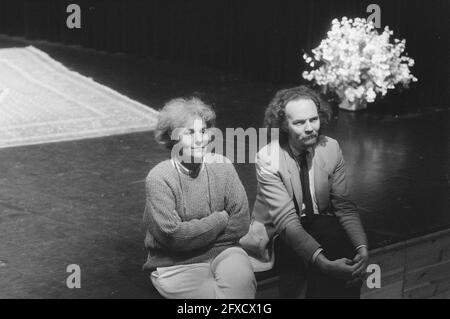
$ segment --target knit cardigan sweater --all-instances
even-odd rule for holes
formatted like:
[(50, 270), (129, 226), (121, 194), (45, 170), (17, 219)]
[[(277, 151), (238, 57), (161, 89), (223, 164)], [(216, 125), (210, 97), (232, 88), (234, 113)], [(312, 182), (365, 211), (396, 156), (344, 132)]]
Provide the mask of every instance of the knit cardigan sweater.
[[(250, 220), (248, 202), (245, 190), (232, 164), (224, 158), (216, 156), (216, 160), (205, 163), (199, 176), (194, 179), (178, 171), (170, 159), (160, 163), (151, 170), (146, 179), (146, 205), (144, 215), (144, 222), (147, 228), (145, 246), (148, 252), (148, 258), (143, 268), (145, 272), (150, 272), (159, 267), (210, 261), (227, 248), (239, 245), (239, 239), (248, 232)], [(201, 196), (186, 196), (186, 183), (193, 183), (190, 188), (195, 187)]]

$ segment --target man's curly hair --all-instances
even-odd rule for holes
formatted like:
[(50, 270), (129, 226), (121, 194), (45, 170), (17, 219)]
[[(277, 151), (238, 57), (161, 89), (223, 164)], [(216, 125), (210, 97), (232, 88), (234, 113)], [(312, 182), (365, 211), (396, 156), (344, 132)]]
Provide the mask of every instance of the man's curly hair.
[(311, 100), (316, 104), (321, 125), (321, 129), (327, 126), (331, 117), (331, 109), (328, 103), (324, 101), (316, 91), (306, 86), (302, 85), (302, 86), (279, 90), (269, 104), (265, 111), (264, 126), (269, 129), (274, 128), (278, 128), (280, 141), (287, 141), (287, 133), (283, 128), (283, 124), (286, 118), (285, 109), (286, 106), (289, 102), (303, 99), (307, 100)]

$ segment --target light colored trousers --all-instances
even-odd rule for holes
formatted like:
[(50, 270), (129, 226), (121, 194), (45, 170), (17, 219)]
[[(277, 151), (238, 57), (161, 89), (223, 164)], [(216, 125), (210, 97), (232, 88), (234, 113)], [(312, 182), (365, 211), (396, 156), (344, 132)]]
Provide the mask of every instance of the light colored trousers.
[(210, 262), (189, 264), (158, 268), (151, 275), (151, 279), (154, 286), (163, 297), (171, 299), (255, 299), (256, 287), (256, 281), (251, 263), (247, 254), (242, 248), (237, 247), (233, 247), (225, 250)]

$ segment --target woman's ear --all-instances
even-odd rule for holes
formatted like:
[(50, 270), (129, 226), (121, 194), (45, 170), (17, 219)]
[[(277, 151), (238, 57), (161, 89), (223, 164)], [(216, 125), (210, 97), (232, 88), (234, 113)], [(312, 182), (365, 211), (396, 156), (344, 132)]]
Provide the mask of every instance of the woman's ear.
[(171, 157), (174, 158), (182, 157), (183, 155), (183, 148), (182, 144), (178, 141), (170, 141), (174, 144), (173, 145), (171, 149)]
[(174, 145), (180, 142), (181, 140), (182, 133), (184, 132), (184, 128), (180, 127), (177, 127), (172, 130), (170, 138)]
[(181, 128), (174, 128), (176, 129), (172, 130), (170, 138), (169, 143), (171, 150), (171, 157), (177, 157), (182, 156), (183, 152), (183, 147), (181, 143), (181, 134), (184, 130)]

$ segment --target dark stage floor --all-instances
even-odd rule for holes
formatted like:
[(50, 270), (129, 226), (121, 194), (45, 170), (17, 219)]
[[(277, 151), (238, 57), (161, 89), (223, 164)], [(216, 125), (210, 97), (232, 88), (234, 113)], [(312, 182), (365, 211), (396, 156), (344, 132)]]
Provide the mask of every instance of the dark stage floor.
[[(140, 271), (146, 255), (143, 245), (144, 229), (141, 222), (145, 198), (143, 181), (149, 169), (168, 155), (155, 143), (151, 132), (78, 141), (0, 149), (0, 298), (148, 298), (154, 296), (149, 279)], [(362, 216), (372, 246), (379, 246), (450, 227), (450, 111), (436, 110), (420, 114), (381, 115), (376, 112), (352, 113), (340, 111), (326, 133), (340, 141), (347, 163), (351, 191), (362, 210)], [(159, 108), (164, 101), (177, 96), (198, 92), (213, 100), (217, 108), (219, 127), (260, 127), (265, 106), (278, 87), (271, 84), (252, 82), (210, 70), (118, 55), (105, 54), (53, 45), (32, 43), (67, 66), (145, 104)], [(255, 197), (255, 178), (253, 164), (238, 164), (237, 168), (252, 204)], [(67, 289), (65, 282), (67, 277), (66, 268), (68, 264), (78, 264), (81, 268), (81, 289)], [(21, 42), (1, 38), (0, 47), (23, 46)]]

